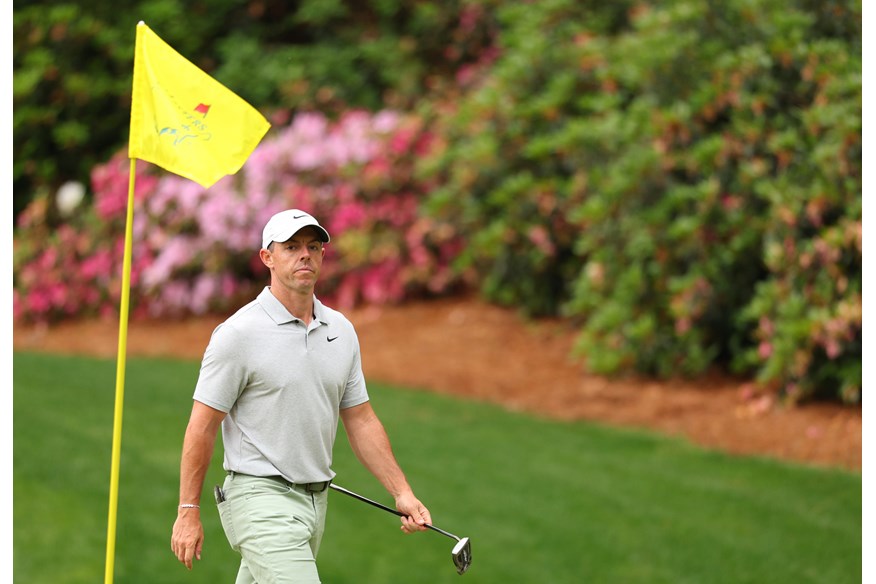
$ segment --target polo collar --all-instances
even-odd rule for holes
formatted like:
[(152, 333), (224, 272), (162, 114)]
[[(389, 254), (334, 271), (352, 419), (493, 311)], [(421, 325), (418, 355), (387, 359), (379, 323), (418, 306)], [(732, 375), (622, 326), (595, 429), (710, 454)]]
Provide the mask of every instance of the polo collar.
[(314, 318), (324, 325), (328, 325), (329, 323), (327, 311), (324, 306), (314, 294), (313, 303), (314, 301)]
[[(266, 286), (258, 296), (257, 299), (261, 306), (272, 320), (278, 325), (280, 325), (298, 321), (299, 319), (291, 314), (286, 308), (271, 292), (269, 286)], [(329, 324), (327, 312), (324, 306), (314, 294), (313, 303), (314, 319), (325, 325)]]

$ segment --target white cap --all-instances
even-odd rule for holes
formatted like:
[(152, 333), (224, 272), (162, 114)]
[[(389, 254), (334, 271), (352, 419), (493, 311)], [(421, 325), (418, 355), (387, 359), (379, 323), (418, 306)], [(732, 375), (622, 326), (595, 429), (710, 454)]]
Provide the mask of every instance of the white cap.
[(296, 209), (290, 209), (276, 214), (268, 221), (263, 230), (262, 247), (266, 249), (273, 241), (284, 242), (288, 240), (300, 230), (305, 227), (311, 226), (316, 229), (322, 242), (330, 242), (330, 237), (328, 233), (317, 221), (314, 217), (303, 211)]

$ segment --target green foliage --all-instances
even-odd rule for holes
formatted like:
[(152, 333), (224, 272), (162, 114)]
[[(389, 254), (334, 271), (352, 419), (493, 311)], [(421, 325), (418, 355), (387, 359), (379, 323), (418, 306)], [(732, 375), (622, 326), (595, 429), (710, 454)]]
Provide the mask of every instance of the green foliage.
[(127, 138), (124, 109), (124, 96), (130, 93), (130, 65), (133, 52), (128, 51), (120, 33), (74, 4), (40, 6), (30, 5), (14, 9), (13, 82), (13, 166), (14, 210), (17, 215), (40, 189), (52, 191), (65, 180), (86, 177), (91, 166), (109, 153), (99, 145), (110, 143), (116, 146)]
[(460, 67), (479, 59), (483, 50), (491, 43), (493, 24), (487, 13), (468, 1), (407, 3), (400, 0), (373, 0), (368, 2), (309, 0), (292, 4), (279, 0), (254, 1), (244, 0), (137, 0), (119, 11), (116, 3), (105, 0), (57, 3), (46, 0), (15, 4), (13, 11), (14, 33), (14, 173), (15, 217), (35, 196), (53, 196), (60, 184), (73, 179), (87, 185), (90, 168), (105, 161), (127, 143), (136, 21), (142, 20), (180, 53), (264, 112), (309, 110), (337, 114), (351, 108), (407, 108), (423, 94), (446, 85)]
[(580, 348), (592, 370), (607, 373), (630, 369), (665, 376), (700, 373), (717, 363), (757, 377), (795, 399), (820, 391), (852, 401), (861, 399), (861, 7), (767, 0), (715, 3), (678, 0), (656, 5), (585, 4), (559, 1), (500, 8), (502, 56), (462, 102), (432, 112), (446, 147), (422, 169), (442, 185), (430, 200), (430, 210), (473, 236), (461, 266), (479, 271), (485, 296), (533, 314), (563, 314), (581, 322)]
[(273, 107), (337, 112), (349, 107), (363, 107), (373, 111), (388, 107), (406, 109), (466, 63), (477, 59), (490, 40), (491, 21), (480, 12), (466, 29), (461, 28), (460, 19), (468, 4), (463, 1), (410, 3), (397, 0), (362, 2), (311, 0), (300, 3), (296, 10), (289, 10), (287, 2), (266, 2), (253, 27), (236, 29), (218, 43), (222, 64), (214, 73), (232, 87), (251, 87), (256, 102)]
[[(678, 440), (581, 423), (559, 423), (506, 412), (497, 407), (372, 383), (368, 390), (407, 475), (439, 526), (472, 540), (474, 562), (464, 581), (493, 583), (678, 582), (801, 584), (862, 581), (862, 485), (861, 474), (707, 452)], [(13, 552), (14, 582), (82, 583), (100, 581), (104, 568), (114, 400), (114, 364), (111, 360), (19, 353), (13, 356)], [(196, 362), (135, 358), (127, 362), (114, 580), (127, 583), (213, 583), (233, 580), (239, 559), (227, 544), (207, 491), (202, 502), (206, 536), (203, 557), (189, 573), (173, 556), (168, 544), (178, 502), (179, 458), (198, 367)], [(453, 541), (434, 533), (403, 536), (396, 517), (331, 492), (327, 526), (318, 561), (325, 582), (461, 582), (448, 557)], [(332, 465), (341, 485), (389, 504), (388, 495), (355, 457), (340, 430)], [(222, 479), (220, 440), (207, 476), (207, 488)]]

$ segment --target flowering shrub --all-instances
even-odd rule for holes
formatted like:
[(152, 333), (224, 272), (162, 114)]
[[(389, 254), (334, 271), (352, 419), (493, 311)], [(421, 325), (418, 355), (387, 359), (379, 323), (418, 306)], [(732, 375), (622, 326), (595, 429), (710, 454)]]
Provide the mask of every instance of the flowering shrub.
[(558, 314), (574, 320), (581, 327), (578, 348), (589, 369), (601, 373), (637, 371), (664, 376), (697, 375), (716, 365), (758, 378), (766, 388), (796, 399), (819, 393), (860, 401), (862, 320), (861, 23), (860, 2), (822, 10), (811, 3), (764, 0), (699, 3), (671, 0), (660, 3), (511, 3), (495, 11), (502, 23), (502, 56), (477, 82), (469, 95), (435, 112), (435, 133), (443, 138), (425, 168), (440, 184), (429, 196), (429, 208), (472, 237), (459, 261), (478, 270), (483, 295), (534, 314)]
[[(313, 213), (333, 236), (317, 294), (343, 308), (362, 303), (392, 303), (412, 296), (441, 294), (462, 283), (449, 267), (461, 249), (459, 238), (439, 223), (422, 216), (418, 208), (422, 194), (412, 176), (413, 163), (430, 149), (430, 138), (417, 121), (387, 110), (373, 115), (353, 110), (334, 122), (317, 113), (299, 113), (287, 126), (266, 136), (237, 175), (225, 177), (207, 191), (193, 182), (138, 161), (134, 210), (131, 298), (132, 316), (164, 317), (231, 311), (267, 282), (267, 272), (258, 257), (262, 228), (272, 214), (287, 208), (300, 208)], [(15, 320), (48, 321), (84, 315), (107, 315), (116, 312), (120, 294), (130, 164), (124, 152), (92, 171), (93, 207), (81, 209), (57, 230), (46, 226), (46, 202), (37, 199), (21, 217), (15, 239), (14, 314)]]

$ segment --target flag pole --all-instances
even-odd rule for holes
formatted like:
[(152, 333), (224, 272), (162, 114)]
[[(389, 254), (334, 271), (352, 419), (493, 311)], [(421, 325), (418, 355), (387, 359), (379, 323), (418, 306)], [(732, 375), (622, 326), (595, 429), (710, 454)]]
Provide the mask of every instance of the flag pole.
[(128, 322), (132, 255), (134, 195), (136, 170), (136, 158), (130, 158), (129, 185), (126, 222), (122, 285), (120, 305), (118, 349), (114, 414), (110, 488), (106, 553), (105, 584), (111, 584), (113, 580), (117, 515), (122, 422)]

